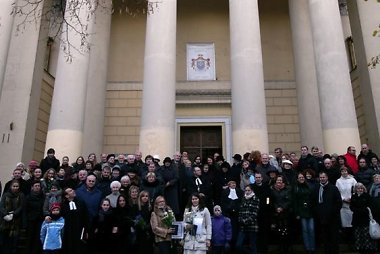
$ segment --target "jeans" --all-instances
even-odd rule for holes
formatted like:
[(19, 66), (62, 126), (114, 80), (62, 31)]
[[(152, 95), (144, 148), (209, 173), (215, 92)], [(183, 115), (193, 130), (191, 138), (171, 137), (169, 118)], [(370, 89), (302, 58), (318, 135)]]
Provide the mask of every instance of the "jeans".
[[(245, 253), (256, 254), (257, 252), (256, 246), (257, 236), (257, 232), (247, 232), (239, 231), (237, 238), (236, 245), (236, 249), (237, 249), (243, 252), (240, 253)], [(243, 243), (246, 236), (248, 236), (250, 248), (250, 252), (244, 252), (243, 249)]]
[(302, 231), (304, 244), (306, 251), (315, 251), (315, 236), (314, 223), (314, 219), (312, 218), (301, 218)]

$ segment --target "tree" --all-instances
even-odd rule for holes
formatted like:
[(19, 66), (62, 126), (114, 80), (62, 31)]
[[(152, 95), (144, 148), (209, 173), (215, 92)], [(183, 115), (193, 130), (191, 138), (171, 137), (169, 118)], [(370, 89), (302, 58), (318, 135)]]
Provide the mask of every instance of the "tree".
[[(13, 10), (11, 15), (19, 16), (22, 20), (17, 25), (16, 31), (21, 32), (26, 25), (32, 24), (41, 19), (46, 21), (49, 26), (49, 36), (50, 41), (59, 39), (61, 47), (65, 54), (68, 61), (72, 61), (73, 51), (81, 53), (87, 53), (90, 49), (90, 44), (89, 39), (91, 35), (91, 30), (89, 26), (89, 22), (93, 15), (98, 11), (108, 12), (122, 15), (122, 14), (134, 16), (152, 13), (159, 3), (158, 1), (138, 0), (24, 0), (13, 2)], [(74, 33), (80, 37), (80, 43), (74, 43), (73, 39), (70, 35), (69, 31), (74, 31)]]
[[(380, 52), (378, 55), (371, 57), (369, 64), (368, 62), (368, 67), (372, 68), (376, 68), (377, 65), (380, 64)], [(375, 37), (380, 37), (380, 23), (379, 26), (373, 31), (372, 36)], [(380, 3), (380, 0), (377, 0), (378, 3)], [(367, 1), (369, 0), (365, 0), (363, 1)]]

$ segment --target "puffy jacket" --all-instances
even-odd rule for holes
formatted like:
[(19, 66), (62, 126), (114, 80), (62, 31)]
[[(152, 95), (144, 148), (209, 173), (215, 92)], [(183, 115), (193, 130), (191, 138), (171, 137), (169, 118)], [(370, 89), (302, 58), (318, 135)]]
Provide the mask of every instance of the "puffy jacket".
[(228, 217), (224, 217), (223, 215), (219, 216), (215, 216), (211, 218), (212, 224), (212, 245), (215, 246), (225, 246), (226, 243), (231, 240), (232, 236), (232, 230), (231, 221)]
[(43, 222), (40, 233), (40, 238), (43, 245), (43, 250), (58, 250), (62, 248), (62, 240), (64, 224), (64, 219), (65, 218), (61, 217), (57, 220), (53, 221), (49, 223), (45, 221)]

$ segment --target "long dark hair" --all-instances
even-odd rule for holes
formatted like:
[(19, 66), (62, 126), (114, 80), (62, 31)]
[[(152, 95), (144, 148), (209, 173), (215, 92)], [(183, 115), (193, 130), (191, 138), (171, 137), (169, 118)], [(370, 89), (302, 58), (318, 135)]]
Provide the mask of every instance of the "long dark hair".
[(196, 193), (192, 193), (189, 198), (186, 208), (189, 208), (191, 211), (192, 203), (192, 197), (194, 196), (198, 198), (199, 200), (199, 210), (201, 211), (206, 207), (205, 204), (204, 200), (203, 199), (199, 194), (200, 193), (194, 192)]

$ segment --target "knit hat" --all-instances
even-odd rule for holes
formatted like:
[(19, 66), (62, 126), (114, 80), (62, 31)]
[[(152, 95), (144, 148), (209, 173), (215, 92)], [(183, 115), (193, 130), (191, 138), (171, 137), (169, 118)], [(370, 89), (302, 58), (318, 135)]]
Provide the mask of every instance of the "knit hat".
[(50, 208), (50, 211), (53, 211), (55, 209), (59, 209), (60, 211), (61, 207), (60, 203), (53, 203)]

